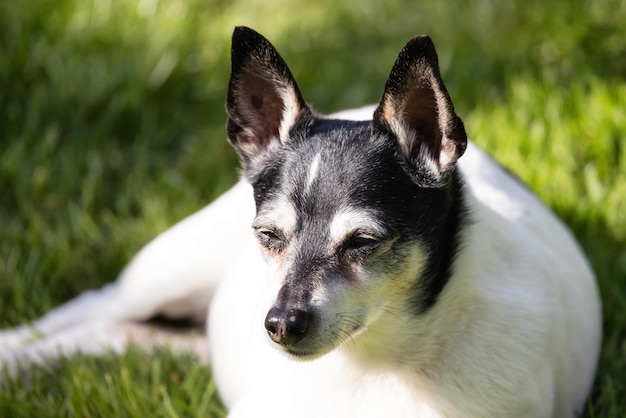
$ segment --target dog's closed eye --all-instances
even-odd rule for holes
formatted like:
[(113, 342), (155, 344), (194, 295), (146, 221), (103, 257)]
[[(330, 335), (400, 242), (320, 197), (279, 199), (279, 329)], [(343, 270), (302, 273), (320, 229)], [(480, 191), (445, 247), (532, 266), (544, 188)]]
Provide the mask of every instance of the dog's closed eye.
[(341, 245), (339, 251), (342, 256), (351, 259), (357, 259), (362, 258), (371, 254), (381, 247), (385, 240), (379, 237), (373, 235), (356, 232), (347, 237)]
[(272, 228), (260, 227), (255, 227), (254, 229), (256, 237), (260, 244), (264, 247), (270, 251), (277, 253), (282, 252), (286, 248), (288, 241), (281, 232), (277, 230)]

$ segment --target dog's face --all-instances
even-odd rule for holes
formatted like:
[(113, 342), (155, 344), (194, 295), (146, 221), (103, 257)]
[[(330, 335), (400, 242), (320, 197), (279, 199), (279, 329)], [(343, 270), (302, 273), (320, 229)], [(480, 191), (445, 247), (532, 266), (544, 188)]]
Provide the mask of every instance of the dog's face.
[(275, 345), (291, 355), (312, 358), (329, 352), (345, 341), (353, 339), (383, 315), (406, 313), (419, 316), (434, 303), (447, 278), (454, 245), (455, 198), (451, 190), (456, 187), (455, 162), (465, 149), (466, 137), (462, 123), (456, 115), (440, 77), (434, 48), (428, 37), (415, 38), (402, 50), (387, 82), (382, 100), (371, 121), (358, 122), (327, 119), (316, 116), (306, 104), (287, 66), (267, 40), (248, 28), (237, 28), (233, 36), (232, 71), (227, 101), (229, 139), (241, 156), (246, 176), (253, 186), (257, 214), (252, 227), (268, 265), (268, 280), (274, 296), (264, 321), (268, 335)]

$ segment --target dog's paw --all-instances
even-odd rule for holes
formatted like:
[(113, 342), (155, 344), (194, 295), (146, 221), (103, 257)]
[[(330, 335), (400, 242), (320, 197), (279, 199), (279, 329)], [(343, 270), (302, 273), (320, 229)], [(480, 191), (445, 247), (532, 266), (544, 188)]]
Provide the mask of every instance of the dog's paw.
[(38, 333), (34, 330), (25, 326), (0, 331), (0, 354), (20, 348), (33, 342), (39, 338)]

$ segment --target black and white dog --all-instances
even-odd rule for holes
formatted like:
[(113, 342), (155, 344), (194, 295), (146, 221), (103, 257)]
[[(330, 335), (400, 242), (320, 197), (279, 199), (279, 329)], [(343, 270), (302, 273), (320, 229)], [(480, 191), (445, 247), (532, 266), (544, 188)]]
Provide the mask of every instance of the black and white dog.
[(233, 36), (232, 71), (227, 98), (228, 138), (241, 157), (245, 179), (211, 205), (159, 236), (136, 256), (114, 284), (72, 300), (29, 326), (0, 333), (0, 360), (11, 368), (22, 362), (37, 362), (79, 350), (97, 354), (111, 347), (121, 350), (130, 339), (143, 345), (160, 341), (141, 321), (156, 315), (207, 318), (209, 351), (217, 385), (232, 417), (573, 417), (582, 411), (594, 377), (601, 336), (601, 309), (594, 276), (574, 239), (560, 221), (529, 191), (470, 142), (442, 81), (434, 47), (427, 35), (414, 38), (402, 50), (390, 73), (380, 105), (323, 118), (306, 104), (286, 64), (267, 40), (249, 28), (236, 28)]

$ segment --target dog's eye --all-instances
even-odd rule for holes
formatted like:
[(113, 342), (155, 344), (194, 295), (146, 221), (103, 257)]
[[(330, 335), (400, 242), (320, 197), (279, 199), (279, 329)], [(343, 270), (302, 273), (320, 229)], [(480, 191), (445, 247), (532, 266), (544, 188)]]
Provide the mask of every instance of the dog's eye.
[(267, 228), (255, 228), (255, 234), (260, 244), (269, 250), (276, 252), (282, 251), (286, 246), (286, 240), (282, 234), (278, 231), (273, 229)]
[(355, 258), (365, 256), (370, 254), (380, 246), (381, 240), (374, 236), (362, 234), (354, 234), (347, 239), (343, 244), (341, 250), (344, 255), (351, 258)]
[(349, 239), (348, 243), (349, 247), (356, 248), (360, 248), (373, 246), (378, 244), (378, 240), (375, 238), (367, 236), (354, 236)]

